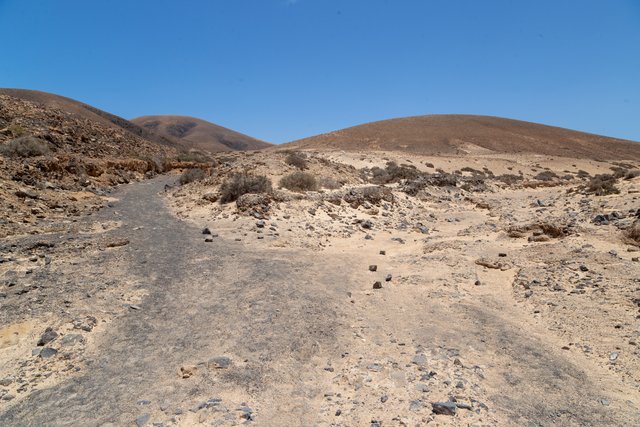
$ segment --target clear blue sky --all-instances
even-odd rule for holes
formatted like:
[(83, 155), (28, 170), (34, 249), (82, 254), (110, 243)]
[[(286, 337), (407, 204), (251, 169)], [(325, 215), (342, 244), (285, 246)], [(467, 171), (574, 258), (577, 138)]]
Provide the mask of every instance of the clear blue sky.
[(197, 116), (271, 142), (283, 142), (369, 121), (411, 115), (446, 113), (486, 114), (527, 120), (640, 141), (640, 0), (431, 1), (425, 0), (203, 0), (199, 1), (125, 0), (0, 0), (0, 86), (36, 89), (69, 96), (126, 118), (154, 114), (176, 114)]

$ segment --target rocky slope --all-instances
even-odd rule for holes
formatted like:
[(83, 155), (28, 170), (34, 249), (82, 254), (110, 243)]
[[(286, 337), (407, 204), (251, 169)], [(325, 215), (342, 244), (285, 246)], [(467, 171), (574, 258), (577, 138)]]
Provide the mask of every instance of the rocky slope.
[(148, 175), (164, 169), (167, 157), (175, 157), (177, 151), (172, 147), (155, 143), (134, 134), (123, 128), (38, 103), (11, 96), (0, 94), (0, 216), (0, 235), (40, 231), (61, 226), (61, 218), (77, 216), (93, 210), (102, 202), (99, 196), (104, 195), (109, 187)]

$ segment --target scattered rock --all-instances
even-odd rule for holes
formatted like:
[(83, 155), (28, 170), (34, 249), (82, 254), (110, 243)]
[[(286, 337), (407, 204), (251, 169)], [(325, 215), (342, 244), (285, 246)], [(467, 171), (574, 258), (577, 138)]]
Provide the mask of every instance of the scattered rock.
[(211, 230), (207, 227), (206, 227), (202, 230), (202, 234), (205, 235), (210, 235), (212, 234)]
[(385, 281), (388, 282), (390, 282), (392, 279), (392, 274), (387, 274), (385, 277)]
[(41, 336), (37, 344), (39, 346), (43, 346), (51, 342), (57, 338), (58, 337), (58, 333), (54, 331), (52, 327), (47, 327), (45, 331)]
[(121, 247), (129, 244), (131, 242), (127, 239), (121, 238), (119, 239), (115, 238), (113, 239), (107, 240), (104, 245), (106, 248), (110, 248)]
[(432, 405), (432, 413), (439, 415), (445, 415), (454, 416), (456, 413), (457, 407), (456, 403), (452, 402), (433, 402)]
[(150, 417), (150, 414), (143, 414), (135, 419), (135, 423), (137, 427), (143, 427), (148, 421)]
[(377, 265), (369, 265), (369, 271), (374, 272), (378, 271), (377, 270)]
[(231, 364), (232, 360), (228, 357), (224, 356), (216, 356), (210, 359), (209, 359), (207, 363), (207, 367), (211, 369), (224, 369), (228, 368)]
[(373, 289), (381, 289), (382, 287), (382, 283), (380, 281), (376, 281), (373, 285)]
[(54, 356), (58, 353), (58, 350), (49, 347), (45, 347), (40, 351), (38, 356), (41, 358), (46, 359), (50, 358)]

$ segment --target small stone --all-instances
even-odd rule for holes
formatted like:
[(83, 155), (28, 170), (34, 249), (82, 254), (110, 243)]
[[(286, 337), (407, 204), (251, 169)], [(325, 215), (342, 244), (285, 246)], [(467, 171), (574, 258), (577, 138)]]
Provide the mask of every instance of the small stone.
[(600, 402), (603, 406), (608, 406), (610, 405), (610, 401), (606, 399), (601, 399)]
[(337, 411), (336, 409), (335, 416), (340, 416), (342, 412), (339, 408)]
[(206, 237), (204, 241), (206, 242), (204, 243), (209, 243), (213, 242), (213, 238), (211, 237)]
[(264, 228), (265, 226), (265, 221), (263, 220), (258, 220), (256, 223), (256, 227), (260, 228)]
[(421, 353), (419, 353), (414, 356), (412, 360), (412, 363), (418, 366), (425, 366), (427, 361), (427, 358), (425, 354)]
[(148, 414), (143, 414), (135, 419), (135, 423), (137, 427), (141, 427), (145, 425), (148, 421), (150, 417), (150, 415)]
[(8, 386), (13, 383), (14, 379), (13, 377), (6, 377), (0, 380), (0, 386)]
[(580, 265), (579, 267), (580, 271), (585, 272), (589, 271), (588, 267), (587, 267), (584, 265)]
[(206, 227), (202, 230), (202, 234), (205, 235), (210, 235), (212, 234), (211, 230), (207, 227)]
[(58, 333), (54, 331), (52, 327), (47, 327), (45, 331), (41, 336), (37, 344), (39, 346), (43, 346), (54, 340), (58, 337)]
[(388, 396), (386, 395), (382, 395), (380, 399), (381, 403), (386, 403), (388, 400)]
[(481, 286), (482, 284), (483, 283), (479, 280), (476, 280), (474, 283), (475, 286)]
[(409, 410), (412, 411), (417, 411), (421, 409), (424, 405), (422, 401), (420, 400), (414, 400), (410, 402)]
[(207, 362), (207, 366), (208, 368), (217, 369), (224, 369), (228, 368), (231, 364), (231, 360), (229, 357), (223, 356), (217, 356), (212, 358)]
[(528, 298), (532, 296), (533, 295), (533, 291), (531, 290), (527, 290), (529, 291), (526, 291), (524, 295), (526, 299), (527, 298)]
[(145, 406), (150, 404), (152, 402), (148, 400), (140, 400), (136, 402), (137, 404), (137, 405), (141, 406)]
[(133, 310), (141, 310), (141, 307), (137, 305), (129, 305), (129, 308)]
[(382, 255), (386, 255), (386, 251), (384, 250), (382, 250), (378, 252), (380, 253), (378, 254)]
[(79, 343), (83, 343), (84, 342), (84, 338), (82, 335), (78, 334), (69, 334), (60, 339), (60, 345), (64, 347), (73, 346)]
[(370, 371), (379, 372), (383, 369), (382, 365), (381, 365), (377, 363), (374, 363), (367, 366), (367, 367)]
[(387, 274), (385, 278), (386, 283), (387, 282), (390, 282), (392, 280), (392, 276), (391, 274)]
[(369, 271), (373, 272), (377, 271), (377, 265), (369, 265)]
[(415, 387), (417, 388), (415, 389), (421, 392), (428, 392), (429, 390), (429, 388), (427, 384), (421, 383), (417, 383)]
[(456, 403), (452, 402), (433, 402), (432, 405), (432, 410), (434, 414), (441, 415), (447, 415), (452, 416), (456, 414), (457, 407)]
[(373, 289), (382, 289), (382, 283), (380, 281), (376, 281), (373, 285)]
[(50, 358), (56, 355), (58, 352), (57, 350), (52, 348), (46, 347), (41, 350), (39, 354), (39, 357), (46, 359)]
[(507, 257), (507, 254), (505, 253), (498, 253), (498, 256), (501, 257)]
[(615, 363), (619, 357), (619, 353), (617, 352), (611, 352), (609, 356), (609, 358), (610, 362)]

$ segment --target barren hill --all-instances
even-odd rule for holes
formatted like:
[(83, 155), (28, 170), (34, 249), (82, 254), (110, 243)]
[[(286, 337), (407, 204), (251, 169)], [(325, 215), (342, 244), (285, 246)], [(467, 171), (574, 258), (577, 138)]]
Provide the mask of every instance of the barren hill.
[(270, 144), (221, 126), (199, 119), (186, 116), (161, 115), (157, 116), (141, 116), (130, 121), (160, 135), (178, 140), (187, 148), (193, 148), (209, 152), (254, 150), (268, 147)]
[(119, 128), (124, 130), (134, 135), (155, 143), (176, 148), (180, 146), (173, 140), (164, 136), (156, 134), (125, 119), (76, 100), (62, 96), (40, 91), (19, 89), (0, 89), (0, 95), (5, 95), (20, 99), (41, 105), (45, 107), (57, 109), (73, 115), (78, 119), (86, 119), (106, 127)]
[(465, 115), (426, 115), (373, 122), (299, 140), (283, 145), (291, 148), (320, 149), (403, 151), (424, 154), (529, 153), (580, 158), (607, 159), (640, 159), (640, 143), (523, 121), (487, 116)]

